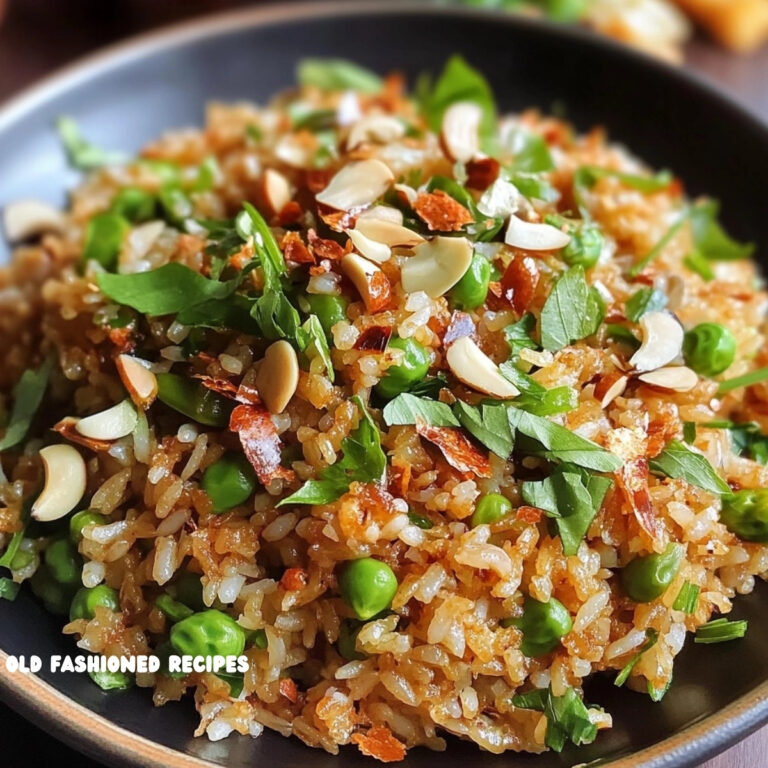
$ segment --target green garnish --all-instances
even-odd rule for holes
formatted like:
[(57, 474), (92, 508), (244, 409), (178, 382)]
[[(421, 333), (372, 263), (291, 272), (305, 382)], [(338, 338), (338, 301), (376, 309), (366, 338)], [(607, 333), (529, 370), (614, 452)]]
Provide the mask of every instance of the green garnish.
[(328, 379), (333, 383), (335, 379), (335, 373), (332, 362), (327, 338), (320, 321), (316, 315), (310, 315), (300, 328), (297, 334), (297, 339), (299, 350), (305, 353), (310, 360), (320, 356), (323, 362)]
[(6, 577), (0, 577), (0, 599), (4, 599), (10, 601), (14, 601), (18, 595), (21, 585), (21, 584), (13, 581), (13, 580)]
[(308, 58), (301, 61), (297, 68), (296, 77), (299, 84), (303, 87), (314, 87), (324, 91), (351, 90), (367, 93), (378, 93), (383, 87), (383, 81), (378, 75), (354, 63), (341, 59)]
[(722, 381), (718, 388), (718, 394), (724, 394), (738, 388), (751, 386), (768, 379), (768, 366), (748, 373)]
[(646, 640), (639, 650), (634, 654), (630, 660), (622, 669), (617, 676), (614, 682), (614, 686), (621, 687), (629, 677), (632, 671), (639, 661), (644, 653), (649, 650), (658, 642), (659, 636), (656, 630), (650, 628), (646, 630)]
[(744, 637), (748, 627), (748, 622), (744, 620), (730, 621), (724, 618), (719, 618), (699, 627), (696, 632), (694, 642), (700, 644), (711, 644), (725, 642)]
[(24, 372), (13, 390), (14, 402), (9, 422), (4, 435), (0, 442), (0, 452), (8, 450), (21, 444), (26, 438), (33, 420), (39, 409), (46, 392), (53, 362), (49, 356), (37, 370), (29, 369)]
[[(578, 406), (578, 393), (574, 388), (563, 386), (547, 390), (531, 392), (524, 392), (512, 401), (514, 407), (523, 409), (532, 414), (539, 416), (546, 416), (569, 412)], [(506, 375), (506, 368), (501, 368)]]
[(641, 274), (650, 263), (658, 257), (678, 233), (689, 219), (691, 215), (692, 208), (688, 208), (683, 210), (678, 219), (674, 222), (660, 239), (642, 259), (634, 264), (630, 269), (628, 273), (629, 277), (634, 278)]
[(664, 293), (652, 287), (647, 286), (640, 289), (627, 300), (625, 310), (627, 318), (632, 322), (638, 322), (643, 315), (649, 312), (663, 310), (667, 304), (667, 298)]
[(459, 422), (452, 412), (450, 406), (441, 402), (425, 398), (418, 397), (406, 392), (398, 395), (386, 405), (383, 411), (383, 417), (387, 426), (398, 425), (408, 425), (415, 424), (420, 421), (432, 426), (443, 427), (459, 427)]
[(57, 118), (56, 127), (65, 150), (69, 163), (76, 169), (86, 171), (105, 165), (116, 165), (125, 163), (128, 159), (124, 154), (105, 150), (95, 146), (83, 137), (77, 124), (71, 117), (64, 116)]
[(453, 406), (454, 414), (462, 425), (470, 434), (487, 448), (502, 459), (507, 459), (513, 450), (514, 440), (507, 413), (507, 406), (500, 404), (484, 404), (474, 407), (459, 400)]
[(86, 228), (82, 257), (84, 264), (92, 260), (98, 262), (105, 270), (114, 270), (124, 239), (130, 228), (130, 222), (120, 214), (109, 212), (94, 215), (90, 220)]
[(509, 132), (508, 143), (505, 147), (513, 156), (513, 162), (509, 169), (510, 174), (519, 173), (539, 173), (554, 170), (554, 164), (547, 143), (543, 137), (532, 132), (520, 128)]
[(728, 485), (717, 473), (705, 457), (689, 448), (682, 442), (674, 440), (669, 443), (661, 454), (649, 461), (649, 468), (653, 471), (671, 478), (680, 478), (693, 485), (715, 494), (729, 494), (731, 490)]
[(697, 607), (700, 590), (699, 586), (685, 580), (672, 606), (674, 610), (681, 611), (688, 615), (693, 614)]

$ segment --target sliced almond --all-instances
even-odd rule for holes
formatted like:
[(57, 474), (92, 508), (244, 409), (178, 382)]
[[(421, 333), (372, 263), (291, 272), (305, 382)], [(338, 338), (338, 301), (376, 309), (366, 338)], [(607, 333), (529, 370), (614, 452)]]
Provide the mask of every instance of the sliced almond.
[(414, 247), (426, 241), (422, 236), (402, 225), (381, 219), (369, 218), (357, 218), (355, 229), (366, 237), (391, 247)]
[(572, 237), (553, 226), (545, 223), (526, 222), (516, 216), (511, 215), (505, 236), (505, 243), (514, 247), (531, 251), (550, 251), (559, 250), (567, 246)]
[(38, 200), (29, 199), (16, 201), (5, 206), (4, 211), (4, 229), (9, 242), (14, 243), (40, 235), (46, 232), (62, 232), (65, 225), (65, 219), (62, 213), (52, 205)]
[(377, 265), (355, 253), (346, 253), (342, 260), (341, 265), (344, 272), (358, 291), (369, 312), (376, 312), (381, 310), (389, 303), (391, 296), (391, 286), (387, 277)]
[(291, 185), (287, 178), (279, 172), (273, 169), (267, 169), (262, 178), (262, 190), (265, 202), (274, 214), (279, 213), (292, 198), (292, 190)]
[(614, 374), (604, 378), (599, 384), (603, 386), (596, 386), (595, 391), (596, 397), (601, 397), (601, 408), (605, 410), (614, 400), (625, 392), (629, 379), (627, 375)]
[(644, 373), (638, 376), (639, 380), (647, 384), (664, 389), (680, 392), (687, 392), (694, 388), (698, 383), (699, 379), (697, 374), (692, 370), (685, 366), (669, 366)]
[(682, 326), (675, 316), (668, 312), (662, 311), (652, 311), (642, 316), (639, 322), (642, 333), (642, 343), (629, 362), (639, 372), (654, 370), (666, 365), (679, 356), (681, 352), (684, 336), (684, 331)]
[(137, 413), (131, 401), (127, 399), (106, 410), (81, 419), (77, 423), (75, 427), (76, 431), (85, 437), (97, 440), (116, 440), (131, 434), (135, 428), (138, 420)]
[(289, 166), (300, 169), (309, 169), (313, 166), (316, 147), (313, 142), (308, 141), (306, 137), (301, 135), (286, 135), (279, 140), (274, 149), (275, 156)]
[(348, 164), (335, 174), (326, 188), (316, 195), (316, 200), (322, 204), (338, 210), (349, 211), (367, 207), (385, 193), (395, 179), (388, 166), (376, 159), (370, 159)]
[(408, 294), (423, 290), (431, 298), (441, 297), (460, 280), (469, 268), (473, 253), (472, 245), (466, 238), (438, 236), (416, 247), (413, 255), (407, 259), (401, 268), (401, 285)]
[(519, 208), (523, 197), (515, 185), (503, 179), (497, 179), (482, 195), (477, 204), (478, 210), (486, 216), (505, 218), (516, 212)]
[(451, 105), (445, 112), (443, 116), (441, 137), (444, 148), (449, 157), (453, 160), (460, 163), (466, 163), (479, 153), (479, 131), (483, 116), (483, 112), (478, 104), (471, 102), (458, 102)]
[(376, 205), (358, 214), (357, 221), (373, 219), (380, 221), (384, 221), (403, 226), (403, 213), (397, 208), (387, 205)]
[(363, 143), (389, 144), (403, 137), (405, 133), (405, 126), (400, 120), (389, 115), (380, 114), (363, 117), (352, 126), (347, 141), (347, 149), (350, 150)]
[(393, 187), (398, 196), (399, 200), (406, 205), (412, 206), (418, 197), (417, 191), (412, 187), (406, 184), (398, 183)]
[(156, 398), (158, 390), (157, 376), (149, 369), (149, 363), (134, 357), (122, 353), (116, 360), (116, 367), (122, 381), (133, 401), (140, 408), (147, 409)]
[(285, 340), (278, 340), (268, 347), (256, 377), (256, 386), (260, 397), (269, 411), (274, 414), (283, 412), (296, 391), (299, 379), (299, 366), (296, 353), (292, 346)]
[(360, 120), (362, 113), (358, 94), (354, 91), (348, 90), (340, 98), (337, 106), (336, 115), (336, 121), (339, 126), (346, 126), (351, 125)]
[(357, 229), (346, 231), (357, 251), (366, 258), (376, 263), (383, 263), (387, 261), (391, 258), (391, 250), (389, 246), (383, 243), (373, 240)]
[(519, 395), (519, 390), (502, 375), (498, 367), (488, 356), (484, 354), (474, 341), (469, 336), (463, 336), (452, 343), (446, 354), (446, 360), (453, 374), (466, 385), (476, 390), (501, 399), (510, 399)]
[(60, 519), (72, 511), (78, 504), (86, 491), (86, 464), (79, 452), (72, 446), (64, 444), (46, 446), (39, 453), (45, 472), (45, 483), (42, 491), (32, 506), (31, 514), (34, 519), (45, 522)]

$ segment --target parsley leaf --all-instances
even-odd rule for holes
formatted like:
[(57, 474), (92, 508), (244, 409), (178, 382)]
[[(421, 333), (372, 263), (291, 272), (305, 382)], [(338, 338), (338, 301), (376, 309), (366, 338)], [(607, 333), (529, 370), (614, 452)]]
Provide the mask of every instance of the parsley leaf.
[(514, 440), (507, 416), (507, 407), (502, 404), (485, 404), (473, 407), (462, 401), (458, 400), (454, 405), (454, 413), (463, 427), (476, 439), (496, 455), (503, 459), (507, 459), (511, 453), (514, 446)]
[(299, 62), (296, 75), (298, 83), (303, 87), (315, 87), (321, 90), (329, 91), (340, 90), (352, 90), (367, 93), (378, 93), (383, 87), (383, 81), (378, 75), (350, 61), (339, 59), (308, 58)]
[(566, 428), (554, 423), (545, 418), (514, 408), (508, 408), (507, 414), (511, 428), (530, 439), (527, 446), (529, 454), (541, 456), (546, 459), (572, 463), (583, 468), (604, 472), (614, 472), (622, 466), (622, 460), (595, 443), (572, 432)]
[(387, 404), (383, 410), (383, 419), (388, 426), (397, 425), (410, 425), (421, 421), (432, 426), (443, 427), (456, 427), (460, 426), (458, 421), (447, 404), (434, 400), (418, 397), (410, 393), (401, 393)]
[(199, 273), (177, 262), (173, 262), (150, 271), (123, 275), (105, 273), (99, 274), (97, 278), (100, 290), (109, 298), (117, 303), (129, 306), (144, 314), (154, 316), (178, 313), (188, 307), (214, 299), (224, 299), (231, 295), (238, 285), (239, 278), (224, 282), (209, 280)]
[(579, 264), (569, 269), (557, 280), (548, 297), (542, 310), (540, 321), (542, 346), (547, 350), (556, 351), (574, 342), (594, 334), (602, 322), (605, 310), (602, 300), (594, 289), (587, 284), (583, 267)]
[(73, 118), (66, 116), (57, 118), (56, 127), (65, 150), (70, 165), (79, 170), (91, 170), (104, 165), (116, 165), (125, 163), (129, 159), (123, 153), (106, 151), (87, 141), (82, 135), (78, 126)]
[(650, 286), (646, 286), (640, 289), (627, 300), (625, 310), (627, 318), (633, 322), (638, 322), (642, 316), (649, 312), (663, 310), (666, 306), (667, 302), (667, 298), (663, 292)]
[(754, 250), (754, 244), (742, 244), (735, 241), (726, 233), (718, 222), (719, 202), (710, 200), (698, 204), (693, 207), (690, 217), (692, 233), (696, 251), (707, 259), (716, 261), (737, 260), (749, 258)]
[(217, 330), (227, 329), (240, 331), (250, 335), (257, 335), (260, 331), (260, 327), (250, 314), (253, 300), (236, 293), (223, 299), (211, 299), (198, 304), (194, 304), (181, 310), (177, 315), (176, 319), (180, 323), (187, 326), (209, 328)]
[(669, 443), (660, 455), (649, 461), (649, 466), (652, 471), (672, 478), (680, 478), (691, 484), (710, 492), (717, 494), (730, 493), (731, 489), (728, 485), (717, 473), (704, 456), (692, 450), (680, 441), (674, 440)]
[[(511, 402), (514, 407), (519, 408), (538, 416), (545, 416), (568, 412), (574, 409), (578, 403), (578, 395), (575, 389), (565, 386), (560, 386), (549, 390), (524, 392)], [(507, 370), (503, 370), (505, 377)]]
[(280, 501), (277, 506), (283, 506), (287, 504), (302, 504), (313, 505), (328, 504), (336, 500), (347, 492), (352, 482), (371, 483), (380, 482), (385, 471), (387, 459), (381, 447), (380, 434), (367, 409), (359, 398), (354, 397), (362, 418), (356, 430), (342, 441), (342, 448), (343, 457), (335, 463), (321, 470), (317, 480), (309, 480), (296, 492)]
[(15, 447), (24, 441), (27, 436), (33, 420), (41, 405), (47, 388), (52, 366), (52, 358), (47, 358), (37, 370), (29, 369), (24, 372), (14, 389), (14, 402), (9, 423), (3, 437), (0, 441), (0, 451), (5, 451)]
[(509, 132), (505, 148), (512, 154), (513, 160), (509, 173), (539, 173), (553, 170), (554, 164), (547, 143), (543, 137), (535, 133), (521, 129), (516, 129)]
[(513, 358), (517, 357), (522, 349), (537, 349), (538, 345), (531, 337), (536, 325), (536, 318), (530, 313), (525, 313), (518, 322), (508, 325), (503, 329), (503, 333), (505, 340), (509, 346)]

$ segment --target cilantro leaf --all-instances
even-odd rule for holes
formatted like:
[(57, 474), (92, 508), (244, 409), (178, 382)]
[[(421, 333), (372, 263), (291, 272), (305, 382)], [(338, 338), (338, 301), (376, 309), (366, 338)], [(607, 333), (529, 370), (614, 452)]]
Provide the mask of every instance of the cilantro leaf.
[(383, 88), (383, 81), (378, 75), (350, 61), (338, 59), (308, 58), (299, 62), (296, 75), (300, 85), (304, 87), (314, 87), (324, 91), (345, 90), (352, 90), (367, 93), (377, 93)]
[(513, 358), (517, 357), (522, 349), (538, 349), (538, 344), (530, 337), (536, 326), (536, 318), (530, 313), (525, 313), (518, 322), (508, 325), (503, 329), (503, 333), (505, 340), (509, 346)]
[(554, 423), (543, 417), (510, 407), (507, 411), (510, 426), (515, 430), (529, 439), (529, 453), (551, 460), (571, 463), (583, 468), (604, 472), (614, 472), (622, 466), (622, 460), (595, 443), (572, 432), (566, 428)]
[(194, 304), (181, 310), (177, 315), (176, 319), (180, 323), (187, 326), (209, 328), (217, 330), (227, 329), (240, 331), (250, 335), (257, 335), (260, 331), (260, 327), (251, 316), (250, 312), (253, 304), (253, 300), (236, 293), (223, 299), (211, 299), (198, 304)]
[(256, 300), (251, 309), (251, 315), (258, 324), (264, 338), (271, 341), (279, 339), (287, 339), (294, 342), (297, 338), (300, 324), (300, 318), (298, 312), (281, 289), (266, 289), (263, 295)]
[(52, 366), (52, 358), (47, 358), (37, 370), (29, 369), (24, 372), (14, 389), (14, 402), (9, 423), (0, 442), (0, 452), (8, 450), (17, 446), (24, 441), (27, 436), (33, 420), (39, 409), (46, 392)]
[[(566, 386), (562, 386), (547, 390), (522, 392), (511, 404), (516, 407), (538, 416), (545, 416), (568, 412), (574, 409), (578, 403), (578, 395), (575, 389)], [(505, 376), (507, 371), (503, 369)]]
[(599, 294), (587, 284), (583, 267), (579, 264), (565, 272), (556, 282), (543, 307), (540, 320), (542, 346), (549, 351), (556, 351), (574, 342), (594, 334), (602, 322), (605, 309)]
[(669, 443), (660, 455), (649, 461), (649, 467), (653, 471), (671, 478), (680, 478), (691, 484), (710, 492), (717, 494), (730, 493), (731, 489), (728, 485), (717, 473), (704, 456), (692, 450), (680, 441), (674, 440)]
[(666, 306), (667, 302), (667, 298), (663, 292), (650, 286), (646, 286), (640, 289), (627, 300), (625, 309), (627, 318), (633, 322), (638, 322), (642, 316), (649, 312), (663, 310)]
[(362, 418), (356, 430), (342, 441), (342, 448), (343, 457), (335, 463), (321, 470), (318, 479), (308, 481), (296, 492), (280, 501), (277, 506), (283, 506), (287, 504), (302, 504), (313, 505), (328, 504), (336, 500), (347, 492), (352, 482), (371, 483), (380, 482), (385, 471), (387, 459), (381, 447), (380, 434), (367, 409), (359, 398), (354, 397)]
[(454, 406), (454, 413), (463, 427), (476, 439), (496, 455), (503, 459), (507, 459), (511, 453), (514, 446), (514, 441), (507, 415), (507, 407), (502, 404), (486, 404), (474, 407), (458, 399)]
[(401, 393), (387, 404), (383, 410), (383, 417), (387, 426), (416, 424), (419, 420), (432, 426), (445, 427), (456, 427), (460, 426), (458, 421), (447, 404), (437, 401), (415, 396), (410, 393)]
[(87, 141), (82, 135), (78, 126), (73, 118), (66, 116), (60, 116), (56, 122), (56, 127), (65, 150), (70, 165), (79, 170), (88, 171), (104, 165), (115, 165), (122, 164), (128, 161), (128, 157), (122, 153), (104, 150)]

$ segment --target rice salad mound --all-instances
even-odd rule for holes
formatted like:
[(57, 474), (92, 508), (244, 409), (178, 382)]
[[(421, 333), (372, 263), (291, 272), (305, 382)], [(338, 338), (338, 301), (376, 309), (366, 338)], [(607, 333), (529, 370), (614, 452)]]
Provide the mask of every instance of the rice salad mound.
[(591, 742), (612, 723), (610, 713), (583, 700), (582, 683), (595, 672), (659, 701), (673, 680), (673, 660), (686, 642), (740, 641), (747, 622), (727, 620), (735, 595), (749, 593), (768, 568), (768, 355), (764, 325), (766, 298), (751, 252), (721, 229), (715, 200), (689, 199), (679, 178), (651, 170), (598, 129), (580, 136), (565, 122), (530, 111), (499, 118), (488, 82), (459, 56), (436, 79), (422, 78), (411, 95), (398, 74), (384, 79), (347, 61), (307, 60), (298, 67), (298, 87), (262, 107), (247, 103), (209, 105), (205, 128), (170, 132), (132, 158), (93, 146), (69, 117), (58, 122), (69, 161), (86, 173), (63, 213), (39, 201), (20, 201), (5, 208), (6, 236), (17, 244), (12, 263), (0, 272), (1, 389), (0, 596), (12, 600), (25, 582), (85, 651), (103, 656), (244, 654), (249, 666), (244, 674), (179, 673), (94, 673), (103, 690), (150, 687), (157, 707), (191, 694), (201, 719), (196, 736), (260, 735), (266, 728), (335, 754), (347, 743), (382, 761), (399, 761), (414, 745), (444, 751), (451, 735), (487, 750), (538, 752)]

